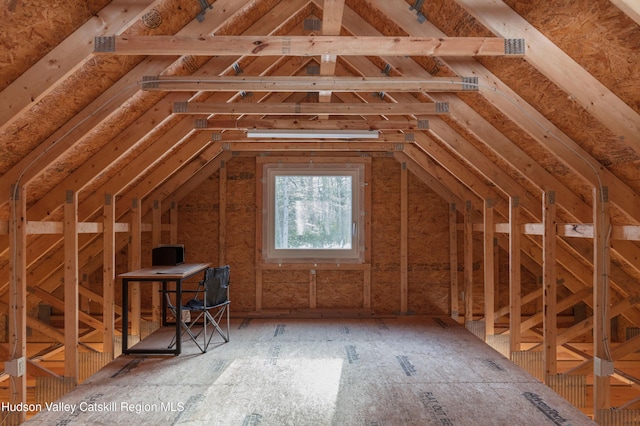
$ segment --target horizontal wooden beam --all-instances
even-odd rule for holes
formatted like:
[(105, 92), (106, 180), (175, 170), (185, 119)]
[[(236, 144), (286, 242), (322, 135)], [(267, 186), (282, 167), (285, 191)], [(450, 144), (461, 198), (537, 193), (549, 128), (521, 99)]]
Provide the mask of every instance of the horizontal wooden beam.
[[(27, 234), (32, 235), (57, 234), (62, 234), (64, 225), (63, 222), (49, 221), (27, 221)], [(79, 222), (77, 232), (80, 234), (87, 233), (89, 234), (102, 233), (102, 223), (97, 222)], [(115, 232), (129, 232), (129, 223), (115, 223)], [(0, 235), (6, 234), (9, 232), (4, 230), (8, 228), (8, 222), (0, 222)]]
[(464, 56), (523, 56), (525, 52), (525, 43), (523, 39), (508, 39), (492, 37), (395, 37), (373, 36), (202, 36), (195, 35), (172, 36), (121, 36), (95, 37), (94, 53), (101, 54), (138, 55), (180, 55), (215, 56), (310, 56), (333, 55), (356, 56)]
[[(51, 294), (46, 291), (36, 287), (28, 286), (27, 290), (36, 297), (49, 304), (53, 307), (60, 310), (65, 311), (65, 306), (64, 301), (59, 299), (55, 296)], [(79, 321), (80, 321), (96, 330), (102, 330), (103, 326), (103, 322), (82, 311), (77, 312)]]
[[(567, 223), (563, 224), (557, 224), (557, 236), (579, 238), (593, 238), (593, 224), (587, 223)], [(612, 225), (610, 239), (617, 240), (640, 241), (640, 226), (632, 225)], [(522, 224), (522, 233), (528, 235), (543, 235), (542, 223), (529, 223), (527, 224)], [(495, 224), (495, 233), (508, 233), (508, 223)], [(473, 226), (475, 231), (482, 231), (481, 224), (477, 224)]]
[(181, 91), (256, 92), (313, 92), (320, 91), (343, 92), (441, 92), (478, 91), (478, 77), (435, 77), (427, 78), (393, 77), (317, 76), (310, 77), (280, 76), (169, 76), (144, 76), (141, 89), (148, 91)]
[(260, 129), (317, 130), (424, 130), (428, 129), (428, 120), (422, 120), (395, 118), (388, 120), (308, 120), (266, 119), (248, 119), (196, 119), (194, 125), (194, 129), (205, 130), (239, 130)]
[(386, 103), (263, 103), (239, 103), (176, 102), (172, 111), (176, 114), (234, 114), (257, 115), (425, 115), (448, 114), (449, 110), (449, 104), (440, 102), (432, 103), (417, 103), (403, 104), (386, 102)]
[(386, 152), (401, 151), (403, 148), (403, 143), (384, 142), (370, 142), (372, 141), (362, 142), (353, 141), (345, 142), (334, 142), (306, 141), (302, 142), (290, 141), (281, 142), (277, 141), (259, 141), (253, 142), (232, 142), (223, 144), (225, 150), (237, 152), (267, 152), (290, 151), (318, 151), (341, 152), (345, 151), (364, 152)]

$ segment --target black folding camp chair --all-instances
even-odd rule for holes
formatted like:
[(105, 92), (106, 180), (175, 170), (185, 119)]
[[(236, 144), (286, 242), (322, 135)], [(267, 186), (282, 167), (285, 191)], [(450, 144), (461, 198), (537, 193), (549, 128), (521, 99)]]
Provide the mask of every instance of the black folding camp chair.
[[(230, 301), (228, 295), (228, 289), (230, 282), (230, 265), (219, 267), (206, 269), (204, 279), (200, 281), (196, 290), (183, 290), (183, 293), (194, 292), (194, 297), (182, 305), (181, 310), (190, 312), (189, 318), (195, 312), (195, 319), (183, 320), (182, 316), (177, 314), (177, 307), (171, 302), (168, 292), (166, 296), (168, 309), (172, 312), (178, 322), (180, 321), (183, 331), (182, 335), (187, 334), (196, 344), (201, 351), (205, 353), (216, 331), (222, 337), (225, 342), (229, 342), (229, 309)], [(226, 333), (221, 327), (221, 322), (226, 314)], [(168, 348), (173, 347), (176, 343), (174, 336)], [(203, 334), (202, 346), (198, 341), (198, 337)], [(212, 325), (214, 330), (207, 331), (207, 324)], [(196, 330), (199, 324), (202, 319), (202, 326), (200, 330)]]

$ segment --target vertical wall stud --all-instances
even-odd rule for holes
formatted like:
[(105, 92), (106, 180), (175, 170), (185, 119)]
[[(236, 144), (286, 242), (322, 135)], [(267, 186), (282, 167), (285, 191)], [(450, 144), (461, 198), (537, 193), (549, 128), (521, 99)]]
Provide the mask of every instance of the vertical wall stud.
[[(26, 210), (26, 187), (17, 185), (13, 185), (11, 189), (11, 197), (13, 210), (10, 222), (10, 240), (9, 245), (10, 265), (9, 324), (9, 343), (14, 359), (25, 357), (27, 353), (26, 301), (27, 287), (26, 246), (27, 242), (26, 235), (27, 223)], [(9, 402), (13, 404), (27, 404), (27, 376), (23, 375), (9, 380)], [(20, 411), (17, 421), (26, 422), (26, 411)]]
[(464, 293), (465, 315), (465, 324), (473, 321), (473, 225), (471, 219), (471, 201), (466, 201), (465, 206), (464, 225)]
[(263, 222), (265, 213), (268, 207), (264, 205), (264, 171), (263, 163), (259, 161), (256, 161), (255, 175), (256, 187), (256, 208), (255, 255), (255, 262), (256, 266), (255, 275), (255, 310), (259, 312), (262, 308), (262, 296), (263, 274), (262, 268), (260, 266), (263, 262), (263, 255), (262, 251), (263, 241), (263, 226), (265, 225)]
[(556, 309), (557, 302), (556, 263), (556, 239), (557, 235), (556, 222), (556, 212), (555, 193), (551, 191), (543, 194), (543, 299), (543, 330), (545, 369), (545, 377), (549, 375), (553, 375), (557, 373), (557, 314)]
[[(152, 247), (156, 247), (161, 244), (162, 228), (162, 212), (160, 200), (153, 200), (152, 217), (152, 230), (151, 241)], [(160, 302), (160, 282), (152, 282), (152, 321), (159, 323), (160, 321), (160, 309), (161, 311)]]
[(115, 292), (114, 294), (115, 274), (115, 202), (114, 197), (110, 194), (106, 194), (103, 213), (103, 352), (109, 353), (113, 359), (114, 353), (114, 335), (115, 329), (114, 322)]
[(365, 253), (364, 257), (365, 267), (363, 288), (364, 308), (368, 309), (371, 308), (371, 235), (372, 226), (370, 213), (372, 204), (371, 181), (372, 175), (371, 158), (367, 157), (365, 164), (365, 175), (364, 198), (365, 206), (362, 208), (364, 217), (364, 229), (365, 227), (364, 244)]
[(222, 265), (226, 264), (226, 234), (227, 224), (226, 215), (227, 193), (227, 174), (226, 163), (223, 159), (220, 163), (219, 176), (219, 223), (218, 227), (219, 231), (219, 264)]
[(484, 204), (484, 304), (485, 326), (485, 342), (487, 335), (494, 335), (494, 313), (495, 309), (494, 298), (495, 293), (494, 244), (494, 205), (493, 200), (488, 198)]
[(170, 236), (169, 240), (170, 244), (177, 244), (178, 240), (178, 210), (176, 201), (171, 201), (170, 210)]
[(608, 271), (610, 267), (610, 260), (608, 235), (610, 231), (610, 216), (608, 194), (608, 187), (593, 189), (593, 225), (594, 229), (593, 248), (594, 255), (593, 264), (593, 298), (594, 304), (593, 315), (594, 325), (593, 330), (594, 352), (594, 412), (610, 408), (610, 377), (599, 370), (598, 366), (602, 367), (602, 364), (611, 362), (608, 350), (608, 335), (611, 329), (608, 310), (609, 304), (609, 284)]
[(317, 270), (313, 269), (309, 271), (309, 308), (314, 310), (317, 306)]
[[(141, 210), (139, 206), (139, 201), (136, 197), (132, 199), (131, 215), (129, 251), (129, 270), (133, 271), (141, 268)], [(140, 283), (133, 282), (129, 285), (131, 294), (129, 299), (131, 304), (131, 330), (130, 334), (136, 336), (140, 336), (141, 308), (141, 302)], [(125, 323), (123, 327), (127, 326)]]
[(78, 344), (79, 332), (78, 313), (79, 309), (78, 290), (79, 283), (78, 268), (78, 207), (77, 194), (73, 191), (66, 191), (66, 199), (64, 207), (64, 257), (65, 261), (64, 282), (64, 320), (65, 350), (64, 373), (65, 377), (72, 378), (77, 383), (79, 369), (78, 364)]
[(521, 335), (521, 253), (520, 239), (521, 237), (520, 220), (520, 212), (519, 197), (510, 197), (509, 216), (509, 308), (510, 349), (511, 353), (520, 351)]
[(457, 321), (459, 313), (459, 299), (458, 276), (457, 270), (458, 268), (458, 255), (457, 232), (457, 212), (455, 203), (451, 203), (449, 211), (449, 247), (450, 269), (450, 306), (451, 318)]
[(406, 163), (401, 163), (400, 202), (400, 277), (401, 305), (400, 309), (401, 313), (408, 313), (408, 173)]

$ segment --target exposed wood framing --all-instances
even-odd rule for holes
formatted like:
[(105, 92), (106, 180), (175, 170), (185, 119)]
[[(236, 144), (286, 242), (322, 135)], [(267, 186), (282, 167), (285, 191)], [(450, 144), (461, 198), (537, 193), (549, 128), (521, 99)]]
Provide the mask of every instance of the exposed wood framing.
[(226, 248), (227, 232), (227, 222), (226, 218), (227, 204), (227, 172), (226, 163), (223, 159), (220, 163), (219, 172), (219, 220), (218, 225), (219, 239), (218, 244), (219, 260), (218, 258), (219, 265), (225, 265), (227, 262)]
[(521, 263), (520, 228), (519, 224), (520, 218), (519, 198), (516, 196), (509, 197), (509, 245), (508, 249), (509, 253), (509, 320), (510, 342), (510, 349), (511, 353), (520, 351), (521, 339), (520, 325), (521, 323), (522, 289), (521, 282)]
[(263, 273), (262, 268), (258, 267), (263, 261), (263, 241), (262, 237), (263, 233), (263, 218), (265, 206), (264, 205), (264, 187), (263, 183), (264, 175), (264, 171), (263, 162), (257, 158), (255, 167), (256, 185), (256, 196), (255, 201), (256, 205), (255, 226), (255, 262), (256, 266), (255, 275), (255, 311), (260, 312), (262, 308), (263, 280)]
[[(152, 228), (151, 235), (152, 247), (156, 247), (161, 244), (162, 232), (162, 209), (160, 200), (154, 199), (152, 209)], [(160, 286), (160, 282), (152, 282), (152, 301), (151, 305), (152, 313), (152, 321), (159, 323), (161, 316)]]
[(543, 193), (543, 224), (544, 228), (543, 241), (543, 328), (545, 377), (549, 375), (557, 374), (557, 299), (556, 268), (556, 208), (555, 193), (551, 191)]
[(235, 114), (258, 115), (292, 115), (296, 116), (307, 115), (406, 115), (412, 114), (425, 115), (448, 114), (448, 105), (444, 103), (424, 103), (408, 104), (386, 103), (381, 104), (359, 103), (235, 103), (185, 102), (187, 103), (175, 103), (174, 108), (174, 114)]
[(465, 315), (465, 324), (473, 320), (473, 231), (471, 213), (472, 208), (471, 201), (467, 200), (465, 203), (465, 210), (463, 226), (464, 226), (464, 245), (463, 249), (464, 257), (464, 293)]
[[(14, 185), (11, 191), (12, 217), (10, 224), (9, 255), (11, 256), (10, 271), (9, 312), (9, 333), (10, 357), (14, 360), (25, 357), (27, 353), (27, 327), (30, 317), (27, 316), (27, 263), (26, 258), (27, 246), (26, 227), (27, 217), (26, 186)], [(26, 374), (12, 379), (9, 385), (9, 402), (16, 404), (27, 404), (27, 379)], [(24, 422), (26, 418), (26, 411), (21, 411), (19, 421)]]
[(611, 2), (617, 6), (621, 10), (637, 23), (640, 25), (640, 4), (631, 0), (611, 0)]
[(269, 141), (260, 139), (253, 142), (233, 142), (225, 143), (225, 149), (235, 152), (297, 152), (307, 150), (333, 152), (346, 152), (357, 150), (372, 152), (391, 152), (403, 149), (402, 140), (405, 135), (397, 134), (390, 137), (383, 137), (383, 141), (370, 142), (358, 141), (340, 141), (332, 142), (313, 139), (302, 141)]
[(170, 236), (169, 240), (170, 244), (178, 244), (178, 210), (176, 201), (171, 201), (170, 206)]
[(451, 38), (383, 37), (337, 36), (265, 36), (261, 37), (241, 36), (219, 36), (211, 37), (189, 36), (115, 36), (96, 38), (94, 54), (143, 55), (169, 55), (173, 54), (207, 56), (277, 56), (366, 55), (449, 56), (522, 56), (524, 52), (524, 40), (514, 41), (523, 48), (512, 53), (504, 47), (509, 41), (502, 38), (464, 37)]
[(102, 294), (103, 324), (103, 351), (114, 356), (115, 312), (115, 287), (116, 273), (115, 256), (116, 244), (115, 221), (115, 197), (111, 194), (105, 194), (105, 198), (103, 216), (103, 290)]
[(372, 174), (371, 159), (366, 157), (365, 162), (365, 176), (364, 199), (365, 205), (363, 211), (364, 215), (365, 247), (364, 259), (365, 265), (364, 271), (363, 294), (363, 308), (367, 309), (371, 309), (371, 289), (372, 285), (371, 270), (372, 254), (371, 250), (372, 234), (372, 219), (371, 215), (372, 197)]
[(593, 250), (593, 292), (594, 308), (593, 317), (594, 323), (593, 328), (594, 360), (599, 362), (594, 362), (594, 399), (593, 406), (595, 411), (610, 408), (611, 402), (611, 379), (609, 375), (597, 370), (600, 363), (612, 362), (609, 346), (610, 342), (609, 335), (611, 331), (610, 320), (609, 269), (610, 271), (609, 248), (610, 242), (608, 236), (610, 229), (610, 218), (608, 194), (608, 187), (594, 187), (593, 192), (593, 219), (594, 227)]
[(449, 253), (450, 275), (450, 315), (454, 320), (458, 320), (459, 308), (458, 269), (457, 216), (456, 203), (451, 203), (449, 211)]
[(494, 316), (495, 306), (495, 285), (494, 244), (494, 203), (493, 199), (489, 198), (485, 200), (484, 211), (484, 231), (483, 235), (484, 261), (484, 302), (485, 324), (485, 340), (487, 340), (487, 336), (494, 334), (495, 327), (494, 326), (495, 320)]
[(637, 136), (640, 132), (640, 115), (618, 97), (535, 28), (502, 1), (490, 0), (455, 0), (461, 6), (488, 28), (495, 33), (505, 37), (517, 37), (527, 34), (527, 45), (526, 60), (573, 97), (577, 101), (604, 123), (617, 135), (624, 138), (636, 152), (640, 152), (640, 140)]
[(64, 254), (65, 262), (64, 285), (64, 314), (65, 352), (64, 375), (69, 378), (73, 378), (77, 383), (79, 370), (78, 351), (79, 325), (79, 319), (78, 288), (79, 284), (78, 273), (78, 235), (77, 231), (78, 215), (78, 201), (77, 194), (72, 191), (67, 191), (66, 201), (64, 208)]
[[(131, 199), (130, 222), (129, 255), (128, 257), (129, 265), (129, 270), (133, 271), (141, 268), (142, 264), (141, 259), (142, 232), (141, 225), (142, 212), (138, 198)], [(141, 291), (139, 282), (133, 282), (129, 284), (130, 292), (129, 299), (131, 312), (130, 321), (130, 335), (136, 336), (140, 336), (141, 308)], [(123, 328), (129, 326), (128, 324), (122, 324)], [(124, 309), (130, 309), (125, 306)]]
[[(66, 77), (81, 67), (85, 62), (90, 61), (92, 48), (90, 43), (86, 43), (87, 38), (106, 35), (106, 31), (121, 33), (136, 22), (133, 18), (153, 2), (150, 0), (145, 0), (129, 4), (125, 9), (119, 4), (110, 4), (86, 22), (70, 36), (65, 39), (8, 87), (0, 93), (0, 129), (7, 127), (18, 117), (20, 112), (37, 103), (50, 92)], [(57, 65), (51, 68), (52, 63)], [(44, 74), (47, 78), (43, 79)]]
[(307, 77), (289, 77), (269, 76), (261, 77), (223, 76), (182, 76), (178, 77), (168, 76), (146, 76), (141, 87), (146, 91), (167, 91), (178, 92), (182, 91), (257, 92), (363, 92), (388, 91), (399, 92), (449, 92), (478, 90), (473, 77), (430, 77), (422, 79), (407, 77), (402, 77), (391, 79), (387, 77), (359, 77), (345, 76), (329, 77), (325, 73), (323, 76)]
[[(322, 36), (339, 36), (340, 32), (345, 4), (345, 0), (326, 0), (324, 3), (322, 20)], [(320, 63), (320, 76), (330, 76), (335, 75), (337, 59), (337, 55), (322, 55)], [(331, 102), (331, 93), (336, 90), (329, 87), (319, 91), (319, 102)], [(319, 119), (326, 120), (328, 115), (321, 115)]]
[[(457, 231), (464, 232), (464, 321), (473, 321), (473, 231), (484, 234), (484, 313), (486, 335), (495, 333), (493, 322), (508, 314), (511, 352), (521, 350), (523, 334), (539, 339), (530, 350), (544, 350), (546, 373), (557, 372), (557, 346), (584, 361), (569, 372), (594, 375), (594, 409), (610, 406), (610, 377), (600, 377), (589, 354), (568, 344), (593, 331), (595, 360), (615, 360), (617, 368), (629, 365), (625, 357), (640, 348), (636, 337), (607, 349), (610, 318), (622, 315), (631, 325), (640, 326), (638, 275), (640, 203), (635, 165), (640, 148), (640, 115), (628, 90), (612, 78), (626, 62), (611, 52), (625, 43), (606, 41), (596, 64), (584, 49), (567, 55), (571, 37), (554, 46), (554, 24), (540, 24), (540, 7), (493, 0), (459, 0), (441, 5), (440, 20), (449, 7), (458, 20), (456, 28), (441, 26), (448, 33), (496, 35), (503, 37), (449, 37), (436, 27), (437, 20), (418, 23), (406, 0), (294, 0), (283, 2), (216, 0), (215, 9), (202, 23), (165, 16), (158, 30), (150, 31), (141, 14), (173, 7), (172, 0), (142, 1), (124, 9), (112, 3), (69, 34), (57, 34), (63, 41), (0, 92), (0, 129), (9, 140), (0, 193), (8, 193), (11, 182), (22, 180), (19, 221), (15, 223), (0, 212), (0, 234), (9, 234), (9, 261), (0, 266), (0, 291), (9, 303), (0, 302), (0, 312), (10, 312), (10, 343), (19, 343), (14, 357), (26, 356), (26, 326), (64, 344), (70, 364), (84, 338), (103, 331), (104, 351), (113, 353), (114, 319), (120, 308), (114, 305), (115, 254), (129, 243), (130, 269), (141, 266), (141, 232), (152, 231), (152, 244), (159, 244), (164, 210), (170, 210), (170, 242), (178, 242), (178, 202), (219, 169), (219, 263), (227, 260), (227, 161), (232, 155), (255, 156), (270, 151), (278, 155), (394, 156), (401, 164), (400, 306), (403, 314), (411, 308), (411, 259), (408, 252), (408, 170), (449, 203), (450, 315), (458, 316)], [(370, 310), (377, 286), (372, 281), (371, 212), (367, 211), (364, 265), (261, 265), (262, 234), (256, 217), (255, 311), (262, 310), (262, 275), (278, 270), (309, 272), (309, 306), (314, 309), (320, 302), (315, 271), (359, 271), (363, 277), (363, 307)], [(267, 129), (381, 129), (378, 141), (247, 141), (244, 130)], [(604, 20), (581, 15), (584, 27), (619, 22), (628, 40), (637, 40), (634, 25), (610, 4), (614, 4), (638, 24), (640, 13), (630, 0), (613, 0), (596, 5)], [(56, 102), (71, 83), (79, 89), (96, 68), (112, 85), (98, 95), (78, 89), (74, 101), (43, 121), (37, 111)], [(77, 317), (64, 333), (25, 313), (41, 300), (65, 312), (65, 321)], [(594, 309), (594, 316), (559, 331), (555, 315), (581, 302)], [(509, 252), (509, 304), (499, 307), (498, 253), (495, 243)], [(593, 140), (610, 137), (611, 153), (568, 124), (573, 114), (579, 122), (589, 116), (600, 131)], [(103, 262), (103, 294), (97, 295), (78, 283), (78, 270), (98, 271)], [(533, 78), (558, 86), (541, 98), (520, 78), (528, 67)], [(103, 321), (78, 310), (78, 294), (103, 305)], [(522, 270), (544, 277), (543, 288), (522, 294)], [(34, 130), (33, 149), (13, 160), (13, 148), (20, 152), (22, 129)], [(140, 287), (133, 294), (132, 334), (140, 334)], [(11, 401), (26, 402), (26, 378), (11, 382)], [(318, 16), (323, 20), (322, 36), (301, 27), (302, 19)], [(554, 188), (558, 202), (542, 209), (536, 193)], [(56, 187), (29, 200), (29, 222), (26, 218), (26, 189), (36, 194), (49, 178)], [(570, 110), (549, 114), (553, 97), (570, 98)], [(82, 196), (71, 214), (64, 200), (66, 187)], [(601, 183), (612, 188), (610, 199), (595, 191), (592, 204), (586, 191)], [(101, 195), (140, 200), (138, 205), (107, 203)], [(308, 64), (320, 64), (320, 77), (301, 77)], [(543, 309), (522, 317), (522, 306), (535, 301)], [(75, 44), (107, 33), (119, 36), (99, 38), (93, 55), (90, 44)], [(78, 320), (95, 329), (82, 338), (77, 336)], [(618, 371), (615, 377), (638, 388), (632, 376)], [(180, 114), (218, 114), (195, 121)], [(119, 128), (124, 111), (136, 120)], [(442, 92), (465, 87), (470, 93), (451, 95)], [(531, 6), (530, 21), (516, 12)], [(262, 202), (261, 186), (256, 184), (256, 206)], [(152, 227), (140, 220), (151, 210)], [(504, 75), (502, 67), (513, 67), (513, 77)], [(482, 205), (483, 200), (496, 200), (495, 208)], [(73, 237), (67, 221), (75, 214)], [(10, 208), (8, 198), (0, 200), (0, 208)], [(29, 366), (35, 376), (50, 374)], [(464, 224), (457, 225), (457, 210), (462, 213)], [(154, 289), (153, 320), (158, 315)], [(203, 130), (219, 130), (212, 139)], [(318, 101), (304, 92), (319, 92)], [(371, 204), (371, 185), (364, 190)], [(158, 90), (180, 91), (162, 96)], [(94, 155), (81, 157), (87, 147)], [(510, 58), (473, 58), (486, 55)]]
[(400, 166), (400, 313), (408, 313), (408, 225), (408, 172), (406, 163), (402, 162)]
[(309, 272), (309, 308), (314, 310), (317, 306), (317, 275), (315, 269), (310, 269)]
[(297, 120), (275, 119), (271, 120), (263, 118), (261, 119), (253, 119), (249, 118), (236, 120), (230, 119), (196, 119), (195, 128), (199, 130), (215, 130), (234, 129), (238, 130), (259, 129), (274, 129), (307, 130), (315, 129), (324, 130), (416, 130), (421, 126), (428, 127), (428, 121), (424, 120), (420, 121), (413, 119), (404, 119), (400, 117), (394, 117), (387, 120)]

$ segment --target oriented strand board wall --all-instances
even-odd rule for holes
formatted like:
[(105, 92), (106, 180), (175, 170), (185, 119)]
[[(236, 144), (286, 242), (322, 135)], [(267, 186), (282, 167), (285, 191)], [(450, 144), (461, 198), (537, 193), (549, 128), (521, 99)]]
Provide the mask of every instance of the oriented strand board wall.
[(219, 255), (218, 249), (219, 223), (219, 172), (216, 172), (187, 197), (178, 204), (178, 243), (185, 244), (185, 253), (186, 261), (190, 263), (203, 262), (217, 263)]
[(232, 267), (232, 286), (230, 290), (235, 311), (250, 311), (255, 309), (255, 241), (256, 213), (255, 158), (235, 158), (227, 163), (227, 204), (226, 217), (227, 221), (226, 236), (226, 260)]
[(444, 315), (449, 314), (450, 276), (450, 266), (448, 246), (449, 234), (449, 226), (448, 221), (449, 207), (448, 203), (432, 191), (424, 184), (410, 173), (408, 183), (408, 225), (409, 233), (408, 246), (409, 260), (408, 307), (409, 311), (432, 314)]
[[(410, 173), (409, 178), (409, 289), (410, 311), (419, 314), (449, 314), (448, 219), (448, 204)], [(371, 253), (372, 257), (371, 290), (372, 309), (379, 314), (395, 313), (400, 310), (400, 175), (401, 165), (392, 157), (377, 157), (372, 160), (372, 201), (371, 216), (372, 224)], [(226, 232), (226, 258), (232, 269), (232, 284), (231, 291), (235, 313), (255, 311), (255, 248), (256, 202), (255, 158), (238, 156), (226, 162), (227, 185)], [(179, 243), (185, 243), (189, 262), (201, 261), (218, 262), (219, 182), (220, 176), (217, 172), (179, 203)], [(262, 306), (263, 310), (309, 308), (310, 271), (306, 270), (263, 270)], [(318, 269), (316, 273), (316, 305), (318, 309), (335, 309), (362, 308), (364, 304), (363, 284), (364, 271)]]
[[(227, 243), (225, 248), (226, 262), (230, 264), (232, 272), (230, 293), (236, 311), (253, 311), (255, 302), (254, 289), (255, 276), (254, 269), (255, 222), (255, 162), (253, 158), (237, 158), (226, 165), (226, 221)], [(178, 242), (184, 244), (188, 262), (209, 262), (215, 265), (219, 264), (220, 252), (219, 241), (220, 172), (218, 171), (180, 202), (178, 206), (179, 225)]]
[(372, 208), (371, 217), (372, 227), (371, 244), (372, 266), (371, 305), (373, 310), (378, 313), (392, 313), (400, 310), (400, 176), (401, 166), (397, 161), (391, 158), (382, 158), (373, 160), (372, 169)]

